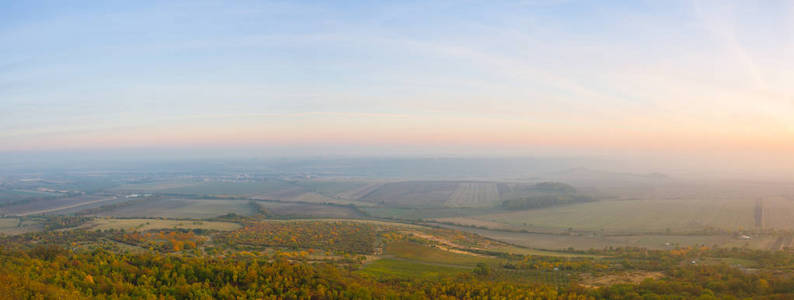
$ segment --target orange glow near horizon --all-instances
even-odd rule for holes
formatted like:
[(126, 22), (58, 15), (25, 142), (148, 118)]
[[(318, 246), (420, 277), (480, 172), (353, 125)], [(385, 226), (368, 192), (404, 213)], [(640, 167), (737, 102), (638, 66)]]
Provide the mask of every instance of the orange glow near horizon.
[(601, 150), (649, 151), (740, 151), (785, 152), (794, 150), (794, 136), (781, 128), (766, 130), (742, 128), (721, 128), (717, 130), (708, 127), (682, 126), (657, 126), (653, 124), (601, 123), (590, 125), (573, 124), (569, 126), (524, 120), (455, 116), (435, 117), (365, 114), (309, 114), (266, 118), (252, 117), (174, 122), (165, 125), (116, 129), (112, 131), (99, 130), (81, 133), (47, 135), (34, 139), (20, 139), (15, 143), (7, 145), (1, 150), (10, 151), (69, 149), (200, 146), (231, 147), (259, 145), (367, 145), (422, 146), (431, 148), (435, 146), (451, 146), (497, 148), (502, 147), (523, 149), (530, 154), (535, 147), (558, 149), (565, 148), (581, 149), (583, 153)]

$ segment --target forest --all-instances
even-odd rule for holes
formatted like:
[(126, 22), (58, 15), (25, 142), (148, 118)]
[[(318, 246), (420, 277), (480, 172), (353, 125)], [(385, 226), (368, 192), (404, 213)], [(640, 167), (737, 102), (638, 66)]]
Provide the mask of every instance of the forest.
[[(272, 220), (250, 217), (236, 217), (242, 226), (234, 230), (192, 229), (94, 229), (84, 226), (108, 221), (79, 217), (49, 217), (47, 224), (61, 224), (62, 229), (0, 237), (0, 294), (9, 299), (485, 299), (789, 299), (794, 298), (794, 253), (788, 250), (772, 251), (741, 248), (679, 247), (669, 250), (654, 250), (627, 247), (563, 251), (547, 254), (505, 249), (506, 244), (472, 234), (446, 229), (398, 223), (333, 220)], [(413, 273), (390, 272), (406, 267), (413, 268)], [(621, 276), (638, 277), (628, 281), (610, 280)], [(158, 220), (152, 219), (146, 223), (154, 227)], [(184, 223), (198, 226), (207, 226), (200, 222)]]

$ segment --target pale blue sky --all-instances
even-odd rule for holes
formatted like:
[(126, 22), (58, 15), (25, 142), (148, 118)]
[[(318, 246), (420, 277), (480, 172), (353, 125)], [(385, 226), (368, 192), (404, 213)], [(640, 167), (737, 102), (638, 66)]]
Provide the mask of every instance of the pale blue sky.
[(0, 151), (16, 151), (200, 145), (343, 145), (441, 148), (458, 147), (508, 148), (515, 152), (636, 152), (776, 151), (781, 153), (794, 149), (794, 3), (786, 1), (529, 1), (311, 2), (221, 1), (110, 1), (106, 3), (70, 1), (0, 1)]

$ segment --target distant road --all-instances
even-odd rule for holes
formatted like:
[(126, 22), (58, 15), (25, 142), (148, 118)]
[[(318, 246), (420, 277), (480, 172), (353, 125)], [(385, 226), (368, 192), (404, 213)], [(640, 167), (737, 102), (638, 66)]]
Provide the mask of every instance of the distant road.
[(34, 211), (16, 214), (16, 216), (22, 216), (42, 214), (63, 210), (93, 204), (118, 199), (114, 196), (112, 197), (104, 198), (96, 200), (83, 202), (54, 208)]

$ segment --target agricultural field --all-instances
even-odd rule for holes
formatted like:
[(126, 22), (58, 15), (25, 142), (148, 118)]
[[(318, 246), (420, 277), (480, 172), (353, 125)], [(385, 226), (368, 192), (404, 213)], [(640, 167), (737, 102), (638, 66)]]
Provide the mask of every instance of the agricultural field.
[(172, 229), (201, 229), (206, 230), (229, 231), (238, 229), (242, 227), (240, 224), (230, 222), (208, 221), (182, 220), (143, 219), (121, 219), (97, 218), (79, 227), (79, 229), (88, 230), (112, 230), (141, 231)]
[(497, 183), (464, 182), (459, 184), (454, 192), (447, 201), (445, 201), (444, 206), (449, 207), (489, 207), (498, 205), (501, 199)]
[(10, 218), (0, 218), (0, 234), (10, 235), (14, 235), (40, 231), (44, 229), (39, 220), (30, 219)]
[(184, 188), (197, 185), (197, 183), (183, 180), (177, 181), (162, 181), (147, 183), (134, 183), (122, 184), (109, 190), (111, 191), (115, 191), (131, 193), (140, 192), (159, 192), (164, 190)]
[(274, 199), (284, 201), (297, 202), (320, 203), (350, 204), (355, 202), (350, 201), (332, 198), (328, 197), (328, 196), (313, 192), (304, 192), (291, 195), (282, 195), (270, 196), (266, 195), (260, 198), (267, 199)]
[(5, 228), (17, 227), (17, 226), (19, 223), (19, 219), (17, 218), (0, 218), (0, 228), (6, 229)]
[(162, 193), (196, 195), (217, 195), (240, 196), (248, 195), (249, 196), (265, 194), (286, 194), (300, 192), (302, 191), (301, 187), (297, 186), (285, 181), (277, 180), (268, 180), (259, 182), (204, 182), (196, 183), (192, 185), (170, 188), (159, 190)]
[(401, 240), (390, 243), (385, 247), (383, 252), (386, 257), (399, 258), (397, 259), (409, 260), (436, 265), (450, 265), (460, 267), (468, 266), (473, 268), (478, 263), (497, 263), (497, 259), (490, 257), (463, 252), (458, 252), (445, 250), (408, 240)]
[(337, 197), (341, 199), (354, 200), (362, 199), (363, 198), (377, 189), (380, 188), (383, 183), (368, 183), (366, 184), (343, 192), (337, 193)]
[(450, 197), (458, 187), (458, 183), (442, 181), (435, 182), (431, 181), (417, 181), (415, 182), (397, 182), (387, 183), (382, 185), (362, 198), (361, 201), (399, 207), (417, 207), (442, 206)]
[(504, 212), (504, 210), (496, 208), (466, 208), (444, 207), (409, 208), (374, 206), (369, 207), (360, 207), (361, 210), (373, 217), (379, 218), (396, 219), (413, 220), (428, 219), (450, 217), (461, 217), (488, 214), (498, 212)]
[[(221, 198), (248, 198), (266, 200), (319, 203), (332, 203), (345, 204), (356, 203), (353, 199), (348, 199), (339, 195), (352, 189), (356, 189), (367, 184), (350, 181), (290, 181), (274, 179), (253, 182), (221, 182), (217, 181), (199, 182), (172, 182), (137, 184), (127, 184), (114, 189), (118, 191), (145, 193), (157, 193), (169, 195), (177, 195), (187, 198), (193, 197), (198, 198), (206, 197)], [(357, 203), (367, 205), (367, 203)]]
[[(504, 224), (521, 228), (544, 228), (554, 230), (571, 228), (575, 230), (603, 232), (686, 232), (699, 231), (708, 228), (715, 228), (731, 231), (752, 230), (755, 226), (753, 215), (755, 201), (738, 200), (663, 199), (665, 200), (654, 200), (602, 201), (528, 210), (473, 216), (472, 219)], [(794, 228), (794, 222), (786, 222), (781, 214), (777, 214), (769, 223), (785, 225), (781, 228)], [(774, 206), (782, 211), (787, 211), (794, 208), (794, 201), (775, 201)]]
[(210, 218), (231, 213), (242, 215), (250, 215), (255, 213), (254, 209), (250, 206), (249, 201), (243, 200), (201, 199), (181, 199), (165, 198), (150, 201), (135, 203), (129, 206), (125, 206), (110, 210), (96, 213), (99, 216), (122, 217), (189, 218), (197, 219)]
[[(793, 245), (790, 239), (774, 235), (768, 236), (753, 234), (750, 240), (737, 239), (737, 234), (762, 230), (793, 230), (794, 222), (790, 217), (794, 212), (794, 198), (787, 196), (794, 188), (788, 185), (773, 186), (749, 182), (713, 183), (683, 183), (666, 180), (635, 186), (607, 185), (603, 186), (575, 187), (559, 182), (548, 182), (535, 179), (522, 181), (432, 180), (407, 181), (365, 178), (312, 178), (308, 176), (263, 176), (236, 182), (232, 176), (220, 177), (171, 178), (154, 176), (152, 180), (125, 179), (99, 180), (88, 178), (85, 184), (74, 178), (43, 181), (24, 181), (18, 187), (35, 189), (39, 185), (82, 186), (86, 188), (110, 187), (106, 191), (79, 196), (46, 198), (0, 207), (0, 214), (27, 216), (59, 214), (133, 218), (149, 217), (164, 218), (205, 219), (230, 214), (253, 217), (259, 213), (257, 205), (272, 219), (317, 218), (394, 220), (447, 226), (457, 224), (459, 230), (480, 233), (485, 236), (536, 249), (598, 249), (611, 246), (634, 246), (663, 250), (675, 245), (714, 245), (763, 249), (781, 249)], [(598, 201), (572, 204), (566, 203), (550, 207), (506, 206), (503, 202), (510, 199), (531, 200), (537, 195), (576, 193), (584, 191)], [(17, 233), (36, 229), (35, 220), (20, 229), (6, 229)], [(154, 193), (151, 197), (127, 198), (132, 194)], [(118, 185), (112, 182), (142, 182)]]
[(7, 205), (11, 203), (14, 203), (37, 198), (54, 197), (60, 195), (57, 193), (53, 193), (31, 190), (12, 190), (0, 189), (0, 205)]
[(532, 249), (561, 250), (572, 248), (580, 250), (599, 249), (610, 247), (641, 247), (651, 249), (669, 249), (680, 246), (713, 245), (719, 245), (724, 247), (741, 246), (747, 246), (753, 248), (765, 248), (769, 241), (762, 238), (755, 239), (748, 241), (740, 240), (731, 234), (697, 235), (673, 235), (643, 234), (603, 236), (597, 234), (581, 233), (566, 234), (521, 232), (505, 231), (447, 225), (441, 225), (446, 228), (451, 228), (477, 234), (481, 236)]
[(4, 207), (0, 207), (0, 214), (24, 216), (30, 215), (49, 214), (72, 209), (93, 205), (99, 205), (117, 200), (118, 198), (114, 196), (85, 195), (81, 196), (52, 198), (38, 199), (23, 203)]
[(382, 258), (365, 265), (359, 272), (377, 278), (385, 278), (383, 279), (395, 278), (438, 279), (440, 277), (460, 274), (465, 272), (470, 273), (473, 268), (469, 267), (435, 264), (430, 264), (414, 261), (401, 259), (387, 258)]
[(7, 234), (11, 234), (16, 233), (17, 230), (18, 232), (18, 226), (20, 222), (21, 221), (17, 218), (0, 218), (0, 233)]
[(352, 181), (346, 181), (336, 180), (332, 181), (328, 180), (304, 180), (302, 181), (295, 181), (294, 184), (303, 188), (309, 192), (313, 192), (333, 198), (358, 199), (358, 197), (352, 198), (347, 197), (352, 191), (356, 191), (369, 186), (370, 184), (366, 182)]
[[(74, 288), (82, 293), (129, 294), (133, 291), (114, 289), (113, 284), (123, 279), (126, 285), (142, 290), (182, 297), (201, 287), (204, 293), (215, 295), (244, 295), (244, 291), (271, 293), (278, 290), (254, 290), (274, 280), (261, 280), (264, 275), (280, 279), (274, 282), (303, 285), (307, 280), (325, 280), (320, 283), (306, 283), (303, 289), (313, 295), (328, 295), (328, 288), (352, 288), (360, 293), (364, 287), (374, 286), (367, 296), (387, 288), (407, 291), (405, 295), (414, 295), (418, 290), (437, 297), (485, 291), (512, 298), (529, 293), (525, 289), (536, 289), (532, 293), (601, 295), (598, 286), (654, 290), (655, 285), (673, 282), (672, 287), (687, 285), (682, 295), (720, 292), (734, 295), (737, 290), (712, 284), (717, 280), (728, 282), (752, 282), (762, 276), (777, 291), (786, 291), (788, 281), (777, 275), (793, 262), (790, 252), (781, 251), (771, 255), (747, 249), (715, 249), (679, 246), (660, 250), (632, 248), (593, 250), (585, 252), (557, 252), (533, 250), (489, 239), (480, 235), (449, 229), (379, 221), (341, 221), (337, 219), (295, 220), (269, 220), (237, 216), (235, 222), (191, 220), (90, 218), (86, 217), (37, 217), (45, 224), (83, 224), (71, 228), (10, 236), (0, 236), (0, 270), (4, 270), (0, 288), (9, 284), (8, 293), (42, 287), (21, 284), (25, 278), (51, 285), (50, 291)], [(771, 293), (772, 289), (760, 290), (750, 286), (742, 295), (754, 293)], [(172, 280), (180, 288), (166, 289), (161, 280)], [(142, 271), (139, 266), (146, 266), (154, 270), (165, 270), (162, 274)], [(224, 283), (223, 289), (202, 283), (208, 281)], [(82, 262), (78, 264), (63, 264), (66, 257)], [(742, 268), (764, 268), (759, 272), (744, 272)], [(159, 280), (136, 280), (146, 274)], [(79, 286), (71, 286), (61, 278), (79, 282)], [(602, 299), (609, 299), (615, 292), (604, 292)], [(661, 291), (668, 295), (672, 289), (665, 286)], [(239, 274), (237, 280), (231, 280), (232, 274)], [(727, 277), (713, 278), (709, 273)], [(298, 294), (283, 294), (288, 298)]]
[(296, 218), (359, 218), (364, 217), (356, 208), (344, 206), (328, 205), (301, 203), (290, 203), (278, 202), (258, 201), (257, 203), (261, 208), (266, 216), (271, 217)]
[[(360, 197), (358, 201), (373, 203), (386, 207), (399, 208), (497, 208), (503, 205), (503, 201), (526, 201), (535, 200), (530, 197), (543, 197), (556, 200), (564, 198), (571, 200), (590, 200), (594, 198), (584, 194), (579, 194), (575, 188), (567, 184), (554, 182), (524, 183), (491, 182), (471, 181), (401, 181), (384, 183), (376, 186), (368, 187), (367, 193)], [(548, 206), (556, 204), (550, 200)]]

